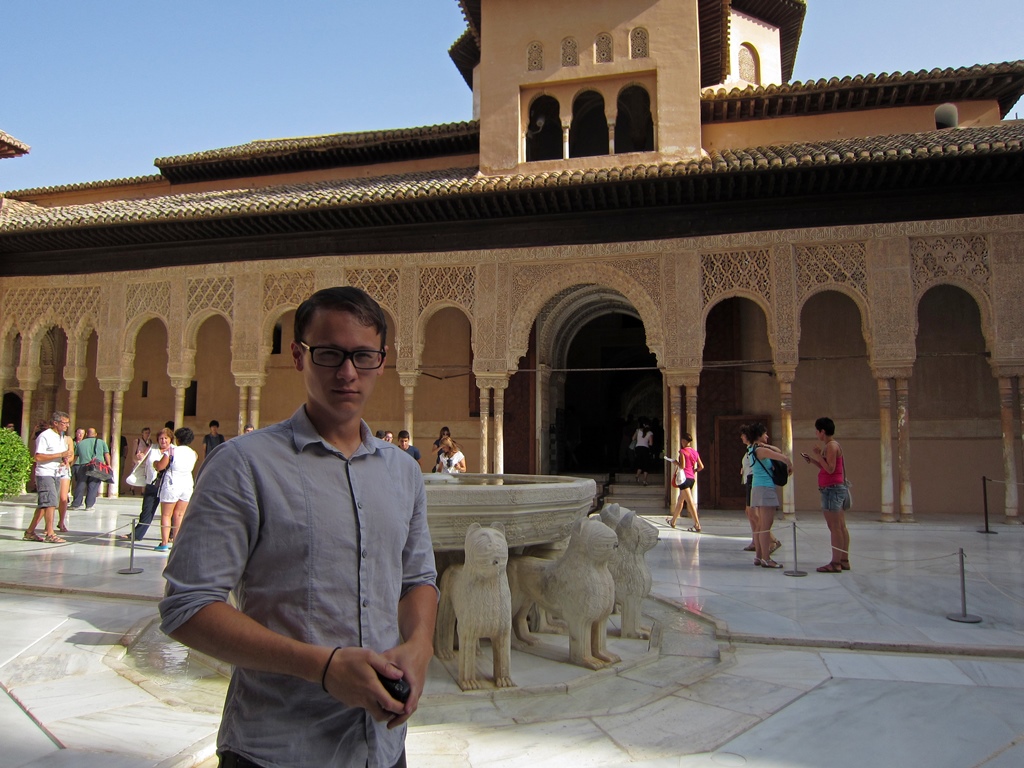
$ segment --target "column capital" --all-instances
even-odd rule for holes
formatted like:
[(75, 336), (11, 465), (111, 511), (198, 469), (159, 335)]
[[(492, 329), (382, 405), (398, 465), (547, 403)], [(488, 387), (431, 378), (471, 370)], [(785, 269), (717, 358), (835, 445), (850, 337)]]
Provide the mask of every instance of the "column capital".
[(700, 375), (700, 368), (666, 369), (662, 371), (664, 383), (671, 387), (680, 387), (695, 388), (699, 385)]
[(784, 364), (776, 362), (773, 366), (775, 378), (782, 384), (792, 385), (795, 380), (797, 365), (788, 363)]
[(488, 389), (503, 390), (507, 388), (509, 383), (509, 374), (497, 374), (490, 372), (482, 375), (479, 373), (476, 377), (476, 384), (481, 390)]
[(989, 363), (995, 377), (1002, 378), (1020, 377), (1024, 376), (1024, 363), (1016, 360), (991, 360), (990, 358)]
[(250, 373), (246, 374), (237, 374), (233, 377), (237, 388), (250, 387), (261, 387), (265, 385), (267, 376), (265, 374)]
[(174, 389), (186, 389), (190, 386), (192, 381), (191, 377), (186, 378), (172, 377), (171, 380), (171, 384)]
[(416, 387), (421, 374), (421, 372), (417, 370), (409, 371), (403, 371), (399, 370), (398, 372), (401, 386), (406, 387)]
[(131, 380), (127, 380), (118, 378), (100, 378), (98, 381), (100, 390), (104, 392), (127, 392), (130, 388)]
[(912, 378), (913, 367), (912, 362), (908, 364), (872, 364), (871, 368), (874, 378), (879, 379), (908, 379)]
[(38, 366), (18, 366), (15, 373), (19, 387), (23, 390), (34, 390), (38, 385), (41, 375), (41, 368)]

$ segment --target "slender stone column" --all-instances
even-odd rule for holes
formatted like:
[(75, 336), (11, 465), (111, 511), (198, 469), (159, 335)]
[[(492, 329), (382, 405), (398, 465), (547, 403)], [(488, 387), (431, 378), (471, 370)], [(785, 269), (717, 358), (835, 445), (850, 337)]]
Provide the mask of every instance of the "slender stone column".
[[(792, 392), (792, 387), (795, 376), (795, 368), (782, 370), (777, 365), (776, 373), (780, 389), (780, 410), (782, 434), (782, 440), (779, 446), (785, 454), (792, 459), (793, 455)], [(793, 486), (792, 481), (783, 487), (783, 517), (789, 521), (795, 517), (795, 504)]]
[[(120, 383), (110, 394), (112, 398), (111, 429), (111, 438), (108, 444), (110, 450), (113, 481), (107, 485), (106, 497), (111, 498), (117, 498), (119, 493), (120, 471), (120, 436), (122, 431), (124, 395), (130, 383)], [(108, 394), (105, 390), (104, 395), (106, 400)]]
[(175, 391), (173, 420), (176, 429), (182, 426), (184, 418), (184, 405), (185, 393), (187, 389), (191, 384), (191, 378), (171, 378), (171, 384)]
[(563, 155), (563, 159), (569, 159), (570, 155), (569, 142), (570, 124), (564, 122), (562, 125)]
[(251, 384), (248, 388), (248, 423), (252, 424), (254, 429), (258, 429), (260, 424), (260, 408), (262, 384)]
[(82, 381), (67, 380), (66, 385), (69, 395), (69, 401), (68, 412), (72, 431), (77, 427), (77, 409), (79, 393), (83, 385)]
[(410, 433), (410, 444), (415, 445), (414, 430), (414, 417), (415, 389), (417, 385), (420, 374), (418, 371), (399, 372), (400, 383), (403, 387), (404, 395), (403, 428)]
[(608, 122), (608, 134), (609, 150), (609, 154), (613, 155), (616, 153), (615, 142), (615, 123), (613, 120)]
[(550, 467), (549, 434), (549, 426), (551, 422), (551, 408), (550, 387), (551, 371), (549, 365), (541, 363), (537, 365), (535, 381), (536, 393), (536, 412), (535, 416), (536, 430), (535, 438), (536, 442), (536, 464), (534, 471), (538, 474), (544, 474), (548, 472)]
[(488, 452), (489, 438), (490, 400), (490, 388), (482, 385), (478, 379), (478, 386), (480, 390), (480, 466), (479, 471), (482, 473), (488, 473), (489, 469), (489, 450)]
[(1009, 524), (1019, 524), (1017, 474), (1015, 450), (1015, 422), (1013, 410), (1015, 402), (1014, 391), (1014, 377), (1000, 376), (998, 380), (999, 385), (1001, 418), (1002, 445), (1004, 472), (1004, 499), (1005, 521)]
[(247, 422), (248, 414), (249, 386), (240, 384), (238, 387), (239, 394), (238, 409), (237, 430), (236, 435), (242, 435), (244, 426)]
[[(35, 424), (33, 413), (33, 396), (39, 385), (42, 371), (38, 365), (30, 364), (22, 364), (17, 366), (15, 373), (22, 396), (22, 440), (34, 455), (35, 447), (31, 442)], [(23, 356), (27, 356), (27, 345), (23, 345), (22, 350)], [(49, 420), (50, 414), (44, 414), (44, 418)]]
[(909, 388), (909, 379), (905, 377), (896, 378), (897, 414), (898, 463), (900, 493), (900, 502), (899, 521), (906, 523), (915, 522), (913, 509), (910, 459)]
[[(678, 385), (670, 385), (668, 394), (670, 418), (670, 433), (666, 456), (670, 458), (677, 458), (682, 432), (682, 415), (683, 387)], [(669, 486), (670, 490), (670, 508), (673, 509), (678, 500), (679, 490), (673, 486), (670, 480)], [(666, 463), (666, 467), (672, 466)]]
[(100, 435), (109, 446), (111, 442), (112, 419), (113, 407), (113, 390), (104, 387), (101, 381), (101, 389), (103, 393), (103, 412), (102, 421), (100, 429)]
[[(698, 445), (697, 422), (697, 402), (698, 382), (695, 378), (694, 380), (687, 381), (684, 388), (685, 392), (686, 414), (686, 431), (690, 434), (693, 439), (691, 445), (699, 451)], [(699, 483), (695, 483), (692, 490), (694, 501), (699, 507)]]
[(504, 396), (508, 381), (504, 380), (504, 386), (494, 386), (494, 393), (494, 465), (493, 472), (496, 474), (504, 474), (504, 448), (503, 444), (504, 436), (503, 426), (504, 414)]
[(23, 387), (22, 388), (22, 400), (23, 404), (22, 417), (22, 440), (25, 445), (29, 447), (30, 453), (34, 453), (34, 446), (30, 444), (31, 436), (35, 425), (31, 417), (33, 393), (34, 389)]
[(881, 522), (892, 523), (897, 521), (894, 511), (893, 482), (892, 427), (892, 378), (881, 377), (876, 379), (878, 389), (880, 429), (881, 489)]

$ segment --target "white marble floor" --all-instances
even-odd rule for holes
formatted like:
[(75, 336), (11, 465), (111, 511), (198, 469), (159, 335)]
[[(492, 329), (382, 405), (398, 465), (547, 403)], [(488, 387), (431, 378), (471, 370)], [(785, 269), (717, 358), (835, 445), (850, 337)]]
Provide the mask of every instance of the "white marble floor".
[[(461, 693), (435, 659), (426, 696), (407, 739), (410, 765), (431, 767), (648, 766), (933, 766), (1002, 768), (1024, 765), (1024, 528), (995, 526), (998, 536), (980, 535), (976, 520), (920, 517), (915, 525), (884, 525), (854, 514), (851, 526), (853, 571), (835, 575), (813, 572), (828, 557), (827, 533), (818, 515), (801, 515), (797, 533), (803, 579), (753, 567), (744, 546), (746, 521), (736, 514), (705, 511), (700, 536), (662, 528), (660, 544), (649, 554), (656, 585), (647, 611), (659, 628), (652, 643), (614, 639), (624, 663), (597, 675), (515, 651), (512, 671), (520, 689)], [(118, 575), (128, 564), (128, 551), (105, 534), (126, 527), (139, 502), (101, 500), (95, 512), (76, 514), (66, 547), (20, 541), (31, 508), (4, 502), (0, 508), (0, 768), (75, 766), (186, 768), (209, 759), (219, 718), (216, 699), (224, 683), (201, 664), (175, 679), (160, 672), (173, 650), (139, 644), (143, 659), (127, 663), (122, 636), (142, 631), (154, 619), (164, 558), (144, 542), (135, 555), (143, 574)], [(983, 617), (980, 624), (959, 624), (945, 617), (960, 610), (957, 548), (965, 549), (968, 612)], [(779, 522), (780, 560), (792, 569), (792, 527)], [(547, 638), (548, 654), (557, 654), (566, 640)]]

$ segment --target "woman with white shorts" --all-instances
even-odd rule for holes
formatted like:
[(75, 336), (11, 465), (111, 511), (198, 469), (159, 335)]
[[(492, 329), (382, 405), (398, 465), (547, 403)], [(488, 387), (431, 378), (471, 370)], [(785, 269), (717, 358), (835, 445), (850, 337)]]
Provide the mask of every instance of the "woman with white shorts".
[(155, 551), (169, 552), (171, 542), (179, 528), (194, 488), (194, 481), (192, 473), (197, 461), (197, 454), (188, 446), (194, 441), (194, 432), (185, 426), (173, 432), (175, 446), (170, 444), (172, 433), (166, 427), (158, 435), (158, 443), (162, 458), (154, 463), (154, 468), (158, 471), (167, 470), (159, 488), (159, 498), (161, 505), (161, 544), (155, 547)]

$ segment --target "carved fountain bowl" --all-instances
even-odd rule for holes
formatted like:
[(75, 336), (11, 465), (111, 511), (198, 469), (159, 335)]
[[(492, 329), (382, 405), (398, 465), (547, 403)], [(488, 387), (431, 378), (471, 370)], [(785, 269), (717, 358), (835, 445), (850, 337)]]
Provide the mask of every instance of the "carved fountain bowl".
[(596, 495), (596, 483), (591, 479), (554, 476), (471, 474), (454, 475), (425, 474), (429, 526), (435, 552), (462, 551), (468, 526), (474, 522), (487, 526), (500, 522), (504, 525), (506, 538), (509, 548), (551, 543), (567, 538), (573, 521), (586, 515), (592, 506)]

